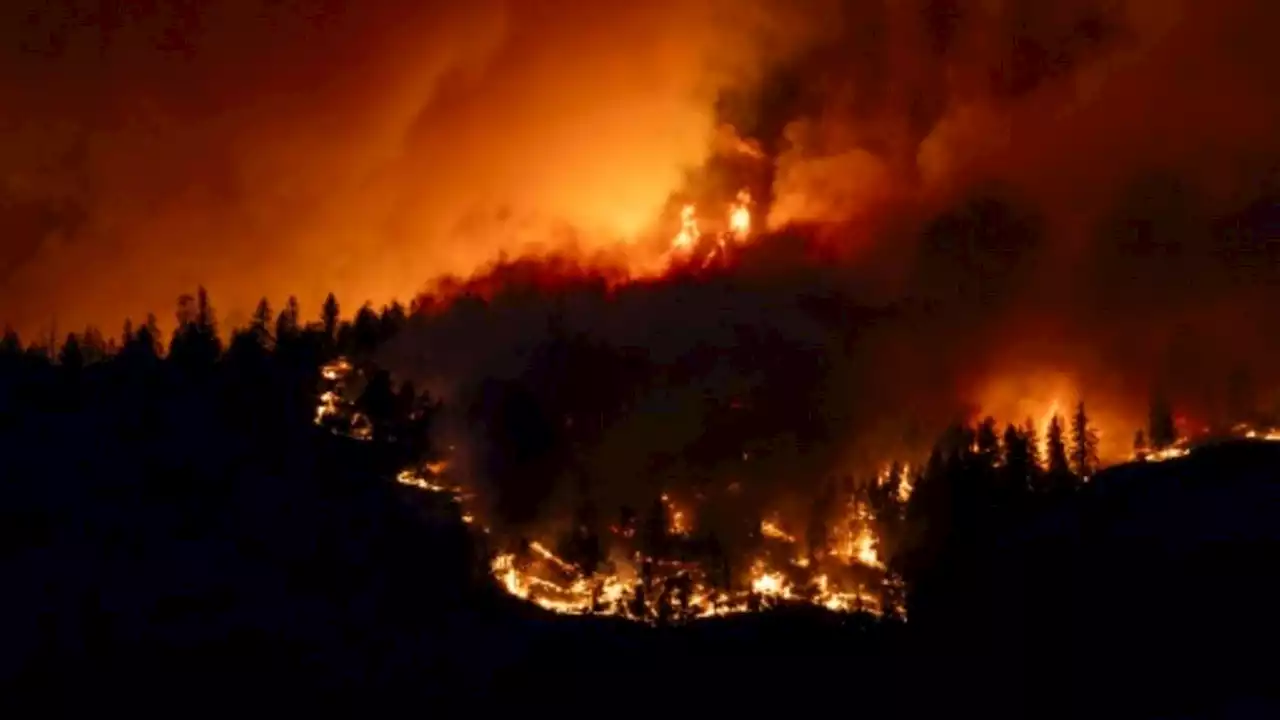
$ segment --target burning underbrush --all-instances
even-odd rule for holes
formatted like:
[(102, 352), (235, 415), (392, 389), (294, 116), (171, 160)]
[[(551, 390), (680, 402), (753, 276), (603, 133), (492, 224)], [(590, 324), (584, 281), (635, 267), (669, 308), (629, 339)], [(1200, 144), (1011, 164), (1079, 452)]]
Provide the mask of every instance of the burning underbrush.
[[(569, 522), (553, 527), (544, 523), (513, 525), (495, 516), (468, 478), (456, 476), (451, 458), (446, 457), (400, 472), (398, 483), (444, 498), (455, 517), (473, 527), (486, 549), (489, 575), (507, 592), (558, 614), (609, 615), (658, 625), (760, 610), (791, 604), (809, 604), (840, 612), (861, 612), (905, 618), (905, 589), (893, 561), (909, 534), (907, 508), (916, 486), (927, 479), (921, 470), (895, 463), (860, 484), (849, 477), (822, 485), (812, 497), (792, 498), (772, 510), (767, 503), (735, 506), (735, 497), (745, 493), (739, 481), (675, 495), (663, 491), (642, 514), (624, 504), (612, 520), (604, 518), (592, 500), (582, 497)], [(962, 442), (977, 456), (994, 451), (996, 468), (1008, 470), (1020, 444), (1030, 456), (1032, 486), (1054, 475), (1055, 454), (1067, 461), (1062, 419), (1051, 408), (1043, 427), (1010, 428), (1003, 438), (997, 438), (988, 419)], [(369, 422), (350, 400), (349, 381), (359, 374), (348, 360), (340, 359), (322, 368), (325, 383), (315, 421), (335, 432), (369, 440)], [(1182, 457), (1221, 437), (1280, 441), (1280, 430), (1239, 423), (1222, 435), (1199, 433), (1137, 449), (1131, 461), (1157, 462)], [(703, 526), (701, 519), (720, 518)]]
[[(822, 539), (803, 543), (774, 521), (766, 520), (753, 527), (744, 526), (741, 539), (753, 547), (750, 553), (735, 552), (716, 535), (697, 532), (689, 515), (663, 495), (643, 520), (624, 508), (621, 519), (600, 535), (588, 524), (580, 524), (554, 542), (502, 537), (485, 527), (483, 533), (498, 550), (490, 557), (490, 573), (506, 591), (556, 613), (607, 615), (660, 624), (767, 609), (784, 604), (814, 604), (833, 611), (904, 615), (901, 580), (879, 560), (876, 520), (858, 500)], [(428, 474), (402, 473), (399, 482), (434, 492), (458, 492), (443, 479), (426, 479)], [(458, 502), (465, 519), (473, 517), (461, 498)]]
[[(1040, 342), (1039, 330), (1010, 339), (1006, 315), (958, 296), (875, 304), (862, 291), (853, 268), (815, 262), (803, 231), (758, 236), (752, 226), (752, 199), (745, 191), (705, 216), (692, 204), (683, 206), (673, 237), (660, 241), (652, 264), (593, 265), (559, 257), (504, 261), (468, 280), (447, 280), (418, 302), (405, 330), (377, 352), (377, 363), (444, 401), (447, 431), (435, 443), (435, 464), (405, 469), (399, 482), (445, 497), (490, 549), (488, 573), (507, 591), (558, 613), (612, 615), (659, 624), (805, 602), (835, 610), (904, 615), (903, 551), (914, 539), (907, 506), (928, 475), (926, 463), (894, 464), (892, 458), (922, 460), (949, 426), (964, 425), (950, 452), (979, 458), (978, 480), (1045, 496), (1074, 489), (1108, 463), (1179, 458), (1215, 434), (1280, 439), (1257, 422), (1218, 433), (1173, 420), (1130, 444), (1128, 429), (1141, 425), (1130, 364), (1108, 365), (1108, 353), (1080, 374), (1055, 374), (1044, 369), (1082, 366), (1077, 344)], [(327, 365), (317, 423), (362, 440), (380, 434), (344, 385), (360, 376), (349, 361)], [(987, 414), (1016, 421), (1000, 427)]]
[[(490, 575), (508, 592), (556, 613), (618, 616), (645, 622), (665, 623), (760, 610), (785, 604), (814, 604), (833, 611), (904, 615), (903, 583), (886, 562), (882, 537), (896, 534), (902, 523), (914, 476), (908, 466), (893, 466), (869, 484), (832, 483), (820, 499), (812, 500), (807, 520), (787, 523), (779, 512), (755, 512), (719, 526), (719, 532), (698, 527), (699, 511), (712, 511), (710, 493), (698, 492), (681, 502), (664, 492), (643, 514), (624, 506), (612, 522), (604, 522), (590, 502), (583, 503), (566, 529), (534, 533), (486, 519), (484, 505), (467, 483), (454, 478), (450, 460), (444, 459), (400, 472), (398, 483), (448, 499), (458, 518), (475, 528), (489, 551)], [(354, 367), (342, 358), (326, 366), (316, 422), (336, 432), (367, 441), (369, 422), (348, 398)], [(723, 489), (726, 495), (741, 494), (741, 485), (733, 482)]]

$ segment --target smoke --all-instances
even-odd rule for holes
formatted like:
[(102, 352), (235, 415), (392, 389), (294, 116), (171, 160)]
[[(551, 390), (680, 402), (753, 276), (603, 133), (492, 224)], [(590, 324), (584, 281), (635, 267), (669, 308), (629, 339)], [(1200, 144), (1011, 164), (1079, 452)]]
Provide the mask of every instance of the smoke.
[[(968, 394), (975, 405), (1005, 415), (1091, 397), (1124, 428), (1140, 425), (1142, 401), (1153, 384), (1181, 387), (1184, 405), (1203, 418), (1222, 410), (1209, 396), (1234, 365), (1269, 376), (1264, 357), (1276, 351), (1276, 183), (1280, 157), (1280, 111), (1268, 30), (1280, 17), (1273, 5), (1257, 2), (953, 2), (936, 0), (904, 3), (843, 2), (836, 35), (780, 69), (776, 82), (792, 90), (773, 94), (790, 100), (761, 126), (777, 148), (770, 225), (800, 223), (840, 224), (823, 236), (872, 270), (881, 297), (929, 301), (949, 318), (921, 344), (946, 346), (957, 334), (979, 339), (957, 363), (973, 376)], [(1113, 451), (1129, 439), (1111, 437)]]
[(724, 87), (751, 82), (772, 56), (782, 56), (808, 33), (804, 10), (782, 2), (655, 1), (612, 7), (566, 0), (447, 2), (223, 0), (209, 3), (21, 2), (1, 9), (0, 131), (0, 317), (31, 332), (55, 318), (63, 332), (96, 322), (112, 332), (125, 316), (158, 311), (164, 320), (176, 296), (203, 282), (225, 317), (249, 311), (263, 293), (278, 307), (291, 292), (313, 308), (332, 289), (351, 311), (362, 302), (412, 296), (427, 279), (446, 272), (468, 272), (497, 255), (574, 242), (589, 249), (612, 246), (650, 223), (688, 168), (701, 164), (715, 127), (713, 100)]
[[(293, 292), (310, 308), (332, 289), (349, 312), (362, 301), (409, 297), (441, 273), (476, 274), (490, 300), (464, 299), (421, 319), (387, 356), (393, 366), (475, 413), (457, 420), (456, 439), (488, 448), (533, 414), (563, 423), (576, 402), (596, 410), (595, 431), (552, 432), (557, 454), (529, 456), (530, 469), (476, 465), (478, 473), (525, 473), (561, 487), (564, 474), (617, 477), (619, 487), (748, 473), (810, 478), (917, 450), (943, 422), (980, 411), (1014, 421), (1085, 398), (1104, 425), (1104, 454), (1117, 455), (1138, 425), (1152, 384), (1172, 389), (1181, 407), (1207, 418), (1220, 410), (1213, 388), (1237, 365), (1265, 379), (1278, 344), (1276, 172), (1280, 158), (1280, 95), (1270, 36), (1280, 10), (1264, 0), (807, 0), (659, 0), (615, 6), (564, 1), (345, 2), (88, 3), (8, 3), (0, 75), (0, 130), (0, 317), (29, 331), (55, 318), (64, 331), (167, 307), (177, 295), (203, 282), (225, 318)], [(610, 291), (606, 278), (584, 278), (581, 261), (602, 255), (625, 268), (636, 237), (675, 232), (659, 222), (674, 192), (716, 203), (747, 185), (768, 228), (728, 275), (643, 282)], [(720, 408), (749, 401), (759, 408), (746, 428)], [(489, 268), (498, 253), (539, 259)], [(744, 453), (769, 462), (732, 465)], [(604, 406), (629, 411), (606, 421)]]
[[(720, 92), (716, 119), (738, 130), (716, 138), (721, 164), (697, 177), (721, 193), (734, 186), (716, 171), (753, 186), (775, 234), (759, 237), (728, 277), (635, 284), (611, 296), (602, 280), (569, 293), (516, 293), (430, 318), (389, 355), (400, 368), (424, 374), (457, 358), (431, 382), (468, 405), (467, 385), (500, 376), (529, 391), (552, 418), (568, 379), (535, 371), (537, 350), (581, 335), (638, 361), (644, 381), (587, 381), (604, 362), (587, 363), (574, 378), (600, 396), (622, 392), (627, 410), (569, 453), (585, 466), (562, 473), (608, 479), (609, 501), (634, 502), (657, 487), (700, 486), (711, 478), (752, 478), (767, 495), (804, 495), (833, 474), (866, 471), (894, 456), (917, 457), (946, 422), (989, 412), (1003, 421), (1040, 423), (1084, 400), (1102, 431), (1102, 454), (1110, 460), (1126, 456), (1153, 387), (1162, 387), (1194, 423), (1223, 420), (1226, 379), (1239, 368), (1268, 385), (1279, 379), (1265, 360), (1279, 350), (1275, 202), (1280, 111), (1266, 34), (1277, 12), (1265, 3), (1045, 2), (836, 2), (823, 5), (808, 43), (750, 83)], [(560, 267), (535, 263), (486, 275), (486, 286), (520, 287), (522, 278)], [(746, 421), (723, 409), (744, 402), (754, 408)], [(435, 360), (406, 358), (413, 348), (430, 348)], [(1274, 398), (1261, 393), (1254, 407), (1275, 410)], [(546, 479), (545, 487), (573, 488), (575, 483)], [(491, 437), (480, 453), (503, 453)]]

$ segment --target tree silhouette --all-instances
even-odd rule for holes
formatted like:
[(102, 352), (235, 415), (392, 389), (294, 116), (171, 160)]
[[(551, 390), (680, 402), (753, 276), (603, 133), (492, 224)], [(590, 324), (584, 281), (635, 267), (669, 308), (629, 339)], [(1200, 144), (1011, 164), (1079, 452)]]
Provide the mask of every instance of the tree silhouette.
[(74, 333), (69, 333), (58, 355), (59, 364), (67, 371), (73, 373), (77, 373), (85, 366), (85, 357), (79, 339)]
[(263, 346), (269, 348), (271, 343), (272, 335), (273, 315), (268, 301), (265, 297), (260, 299), (256, 307), (248, 329), (258, 335)]
[(1028, 437), (1011, 423), (1006, 428), (1003, 435), (1004, 455), (1004, 475), (1007, 480), (1003, 483), (1009, 492), (1021, 492), (1031, 488), (1034, 480), (1033, 475), (1034, 464), (1033, 451)]
[(339, 305), (334, 294), (331, 291), (327, 296), (322, 307), (322, 316), (323, 330), (326, 342), (331, 346), (337, 341), (337, 333), (339, 318)]
[(1039, 435), (1039, 430), (1034, 420), (1028, 416), (1020, 430), (1025, 440), (1028, 450), (1032, 467), (1032, 473), (1033, 485), (1037, 475), (1043, 470), (1045, 460), (1042, 456), (1042, 447)]
[(380, 318), (370, 305), (366, 303), (357, 312), (353, 326), (353, 342), (352, 353), (363, 356), (370, 354), (377, 346), (382, 336), (382, 324)]
[(385, 370), (378, 370), (369, 380), (356, 403), (356, 408), (369, 419), (372, 426), (374, 440), (385, 441), (390, 439), (397, 408), (397, 398), (392, 386), (391, 374)]
[(988, 416), (977, 426), (975, 442), (977, 454), (981, 462), (991, 468), (997, 463), (1000, 450), (1000, 441), (996, 422), (993, 417)]
[(1098, 464), (1098, 437), (1096, 432), (1090, 424), (1086, 411), (1084, 401), (1079, 401), (1072, 419), (1071, 426), (1071, 460), (1072, 468), (1076, 475), (1083, 480), (1088, 479), (1096, 472)]
[(1046, 444), (1047, 448), (1046, 479), (1050, 489), (1059, 490), (1070, 488), (1073, 481), (1061, 417), (1055, 414), (1051, 420), (1047, 432)]
[(216, 320), (205, 289), (200, 287), (195, 297), (184, 295), (179, 298), (179, 306), (176, 315), (178, 324), (170, 344), (169, 356), (176, 366), (186, 371), (208, 372), (222, 352), (221, 342), (217, 334)]
[(112, 352), (108, 342), (97, 328), (90, 324), (79, 337), (85, 365), (91, 365), (106, 360)]
[(301, 332), (297, 297), (290, 296), (285, 308), (279, 314), (276, 321), (275, 336), (277, 343), (287, 344), (295, 340)]
[(378, 320), (379, 327), (378, 336), (380, 341), (385, 341), (397, 335), (407, 324), (407, 314), (404, 306), (397, 301), (393, 302), (383, 308)]
[(15, 357), (22, 354), (22, 347), (21, 340), (18, 334), (12, 327), (6, 326), (4, 330), (3, 335), (0, 339), (0, 355)]

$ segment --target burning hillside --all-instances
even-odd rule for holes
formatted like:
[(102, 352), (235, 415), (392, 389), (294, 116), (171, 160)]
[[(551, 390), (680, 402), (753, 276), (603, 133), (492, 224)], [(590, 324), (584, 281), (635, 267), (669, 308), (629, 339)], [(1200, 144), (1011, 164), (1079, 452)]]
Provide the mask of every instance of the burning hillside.
[[(894, 564), (911, 536), (907, 512), (914, 488), (927, 480), (924, 464), (893, 463), (894, 458), (921, 459), (950, 418), (916, 414), (914, 426), (888, 406), (837, 408), (834, 397), (877, 398), (874, 369), (848, 342), (850, 336), (892, 338), (882, 327), (902, 317), (875, 311), (853, 325), (852, 307), (832, 295), (826, 305), (786, 307), (795, 287), (769, 288), (781, 276), (752, 270), (751, 246), (743, 206), (734, 205), (719, 233), (703, 233), (692, 208), (685, 212), (661, 274), (605, 284), (572, 276), (525, 286), (518, 272), (480, 294), (459, 285), (443, 304), (427, 304), (389, 358), (409, 347), (429, 350), (404, 368), (436, 370), (427, 383), (459, 407), (441, 436), (449, 449), (437, 462), (400, 473), (401, 484), (451, 497), (461, 519), (479, 530), (492, 550), (490, 572), (506, 591), (558, 613), (614, 615), (656, 623), (750, 611), (787, 603), (812, 603), (832, 610), (904, 613), (903, 585)], [(943, 394), (952, 393), (951, 417), (979, 423), (962, 445), (969, 452), (990, 456), (1001, 473), (1021, 461), (1023, 484), (1053, 486), (1055, 472), (1087, 480), (1103, 464), (1129, 458), (1151, 462), (1181, 457), (1218, 431), (1171, 414), (1164, 429), (1131, 443), (1132, 398), (1112, 398), (1112, 406), (1130, 411), (1084, 414), (1079, 376), (1041, 372), (1028, 378), (987, 383), (970, 397), (986, 399), (980, 413), (966, 408), (956, 385), (934, 385), (934, 396), (920, 395), (921, 409), (944, 407)], [(343, 359), (327, 367), (317, 422), (367, 440), (370, 423), (344, 403), (342, 386), (354, 368)], [(722, 299), (706, 325), (697, 321), (701, 303), (664, 313), (666, 293), (673, 303), (706, 293)], [(1280, 432), (1239, 423), (1222, 434), (1280, 441)], [(477, 345), (491, 350), (517, 350), (511, 358), (465, 355), (488, 332), (502, 343)], [(466, 341), (436, 346), (429, 339), (454, 337), (459, 319), (469, 319)], [(804, 263), (807, 289), (831, 280)], [(982, 416), (999, 411), (1004, 418), (1027, 418), (1002, 428)], [(691, 321), (699, 330), (681, 339), (668, 334)], [(657, 316), (671, 321), (638, 328)]]

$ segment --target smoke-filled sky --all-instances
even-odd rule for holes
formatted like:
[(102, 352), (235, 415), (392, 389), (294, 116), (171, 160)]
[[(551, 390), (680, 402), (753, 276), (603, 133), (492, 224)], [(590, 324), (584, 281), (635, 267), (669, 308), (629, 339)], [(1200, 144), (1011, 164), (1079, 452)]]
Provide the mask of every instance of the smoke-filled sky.
[[(175, 297), (202, 282), (226, 321), (244, 317), (262, 294), (278, 305), (291, 292), (312, 308), (332, 289), (350, 312), (363, 300), (406, 298), (439, 272), (468, 272), (503, 251), (563, 241), (572, 227), (581, 246), (604, 249), (652, 224), (689, 169), (704, 161), (728, 122), (772, 153), (772, 222), (853, 220), (841, 241), (854, 257), (888, 258), (884, 277), (926, 287), (967, 282), (986, 294), (986, 275), (929, 274), (909, 261), (933, 221), (979, 187), (999, 187), (1032, 220), (1035, 241), (1049, 247), (1026, 284), (1069, 305), (1139, 302), (1113, 287), (1141, 288), (1158, 305), (1172, 301), (1171, 285), (1207, 305), (1222, 291), (1218, 281), (1200, 281), (1194, 252), (1145, 275), (1130, 251), (1112, 249), (1139, 226), (1145, 254), (1172, 241), (1197, 243), (1213, 220), (1273, 194), (1280, 143), (1280, 91), (1272, 37), (1280, 11), (1268, 0), (659, 0), (620, 4), (565, 0), (153, 1), (11, 0), (0, 11), (0, 319), (31, 333), (55, 320), (62, 332), (93, 322), (111, 333), (126, 315), (170, 317)], [(1275, 266), (1274, 253), (1250, 261)]]

